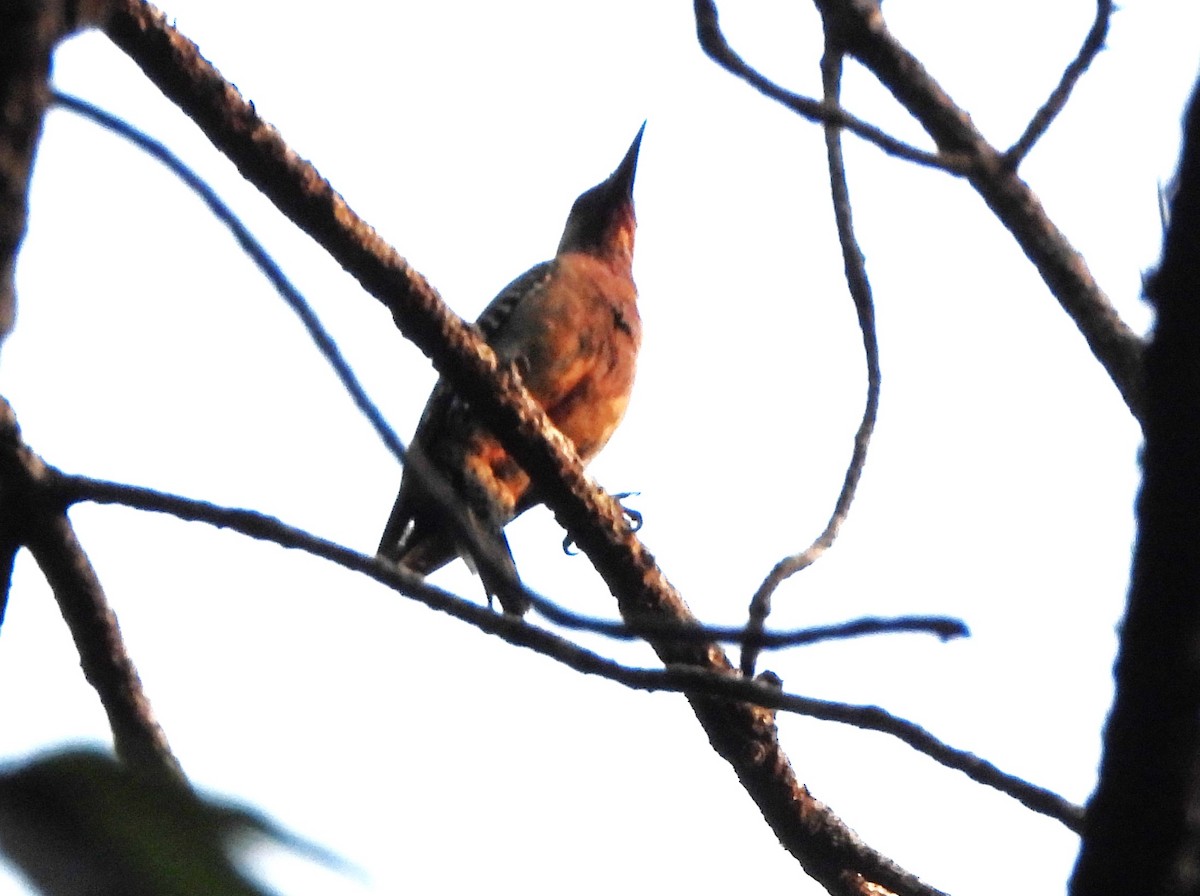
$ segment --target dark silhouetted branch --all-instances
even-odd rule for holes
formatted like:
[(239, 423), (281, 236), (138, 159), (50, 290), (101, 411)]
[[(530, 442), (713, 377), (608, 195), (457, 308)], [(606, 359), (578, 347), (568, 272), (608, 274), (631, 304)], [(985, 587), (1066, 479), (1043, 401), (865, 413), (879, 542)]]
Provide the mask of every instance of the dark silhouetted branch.
[[(763, 630), (771, 608), (771, 596), (783, 581), (814, 563), (833, 545), (852, 505), (864, 467), (879, 408), (881, 376), (873, 299), (863, 256), (854, 234), (852, 212), (841, 144), (839, 124), (825, 123), (825, 131), (832, 198), (837, 234), (842, 251), (845, 276), (862, 335), (867, 372), (867, 396), (860, 423), (855, 435), (854, 446), (832, 514), (824, 529), (808, 548), (777, 563), (757, 590), (750, 603), (747, 626), (748, 639), (745, 643), (740, 664), (744, 675), (753, 675), (757, 661), (758, 643), (753, 636)], [(828, 47), (821, 66), (826, 103), (835, 104), (839, 101), (842, 58), (837, 47)]]
[[(1036, 196), (1016, 175), (1007, 157), (991, 146), (975, 128), (968, 114), (957, 106), (919, 62), (889, 33), (877, 0), (813, 0), (823, 17), (827, 39), (866, 66), (918, 121), (935, 142), (939, 152), (928, 156), (942, 164), (915, 158), (909, 160), (965, 175), (1005, 227), (1011, 232), (1052, 293), (1076, 325), (1135, 417), (1139, 416), (1140, 375), (1143, 340), (1122, 320), (1094, 279), (1084, 260), (1048, 217)], [(816, 114), (810, 100), (798, 103), (743, 61), (728, 45), (720, 31), (714, 0), (694, 0), (700, 44), (725, 69), (810, 120), (835, 123), (861, 134), (850, 122)], [(1051, 105), (1061, 90), (1064, 103), (1073, 83), (1073, 66), (1047, 105), (1047, 124), (1056, 112)], [(1031, 128), (1041, 126), (1036, 118)]]
[(1074, 322), (1135, 417), (1140, 417), (1141, 373), (1143, 340), (1123, 321), (1095, 281), (1084, 260), (1046, 214), (1038, 198), (1015, 173), (1002, 155), (983, 138), (967, 113), (956, 105), (918, 60), (903, 47), (888, 30), (877, 0), (815, 0), (831, 40), (869, 69), (931, 136), (941, 152), (970, 158), (969, 181), (1003, 225), (1009, 230), (1060, 304)]
[(562, 627), (591, 632), (619, 640), (663, 639), (741, 644), (752, 638), (761, 649), (777, 649), (814, 644), (826, 641), (884, 634), (930, 634), (944, 641), (969, 636), (970, 632), (963, 621), (951, 617), (907, 616), (888, 618), (862, 618), (844, 622), (785, 631), (762, 631), (748, 636), (745, 627), (700, 625), (687, 626), (666, 622), (642, 621), (636, 629), (625, 622), (594, 618), (577, 614), (530, 592), (531, 602), (542, 616)]
[(928, 152), (907, 144), (849, 113), (827, 97), (824, 102), (797, 94), (772, 82), (747, 63), (729, 44), (720, 28), (717, 8), (713, 0), (694, 0), (694, 12), (699, 43), (706, 53), (723, 68), (745, 81), (764, 95), (813, 122), (841, 126), (872, 143), (889, 154), (907, 161), (957, 174), (966, 173), (965, 161), (954, 156)]
[(81, 18), (93, 17), (103, 0), (7, 0), (0, 4), (0, 116), (0, 343), (12, 329), (16, 311), (15, 271), (17, 254), (26, 229), (30, 173), (50, 95), (49, 78), (52, 52), (58, 42), (82, 24)]
[(709, 669), (679, 664), (658, 670), (625, 666), (523, 620), (500, 614), (426, 583), (420, 577), (285, 524), (275, 518), (257, 512), (223, 507), (139, 487), (52, 472), (48, 489), (60, 503), (83, 501), (122, 505), (204, 523), (305, 552), (367, 576), (411, 598), (513, 644), (530, 649), (582, 673), (596, 675), (634, 689), (682, 692), (694, 698), (698, 694), (752, 703), (769, 712), (780, 710), (887, 734), (950, 768), (962, 771), (976, 781), (1010, 795), (1036, 811), (1056, 818), (1077, 831), (1081, 810), (1052, 793), (999, 770), (970, 753), (950, 747), (919, 726), (874, 707), (849, 705), (788, 694), (766, 679), (751, 680), (732, 672), (717, 673)]
[(23, 442), (14, 411), (5, 399), (0, 398), (0, 479), (2, 483), (4, 527), (29, 550), (46, 577), (76, 645), (85, 677), (96, 690), (109, 721), (117, 754), (133, 771), (182, 778), (182, 773), (151, 708), (102, 587), (65, 514), (65, 505), (49, 494), (49, 481), (55, 476)]
[(1158, 316), (1146, 357), (1143, 480), (1137, 503), (1137, 533), (1129, 598), (1115, 667), (1116, 693), (1105, 731), (1099, 784), (1089, 806), (1088, 821), (1071, 888), (1073, 896), (1118, 893), (1197, 893), (1200, 887), (1200, 652), (1200, 467), (1200, 83), (1192, 94), (1161, 263), (1147, 282), (1147, 294)]
[(512, 579), (506, 559), (498, 555), (494, 541), (480, 536), (476, 523), (463, 512), (460, 500), (444, 477), (418, 452), (408, 451), (359, 381), (334, 340), (308, 301), (291, 282), (267, 251), (211, 187), (163, 144), (119, 118), (83, 100), (55, 92), (54, 102), (89, 119), (125, 138), (166, 166), (203, 200), (213, 213), (231, 232), (245, 253), (270, 282), (289, 307), (299, 318), (321, 355), (333, 369), (340, 383), (393, 456), (416, 472), (426, 494), (436, 503), (444, 518), (454, 529), (460, 543), (466, 546), (477, 569), (485, 569), (488, 580), (508, 591), (523, 592), (522, 584)]
[(1112, 0), (1098, 0), (1096, 15), (1092, 26), (1075, 58), (1065, 69), (1058, 85), (1030, 121), (1023, 134), (1004, 155), (1005, 162), (1013, 171), (1017, 168), (1064, 108), (1075, 85), (1104, 46), (1113, 9)]

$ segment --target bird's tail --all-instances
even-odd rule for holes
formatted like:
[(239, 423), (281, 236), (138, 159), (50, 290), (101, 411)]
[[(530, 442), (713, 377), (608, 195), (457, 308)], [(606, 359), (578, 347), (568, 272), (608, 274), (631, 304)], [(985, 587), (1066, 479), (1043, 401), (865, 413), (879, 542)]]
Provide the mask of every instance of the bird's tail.
[(460, 556), (481, 579), (490, 599), (497, 598), (505, 612), (511, 615), (523, 616), (530, 607), (502, 526), (481, 522), (475, 513), (457, 503), (439, 504), (418, 488), (410, 475), (405, 475), (376, 554), (420, 576), (427, 576)]

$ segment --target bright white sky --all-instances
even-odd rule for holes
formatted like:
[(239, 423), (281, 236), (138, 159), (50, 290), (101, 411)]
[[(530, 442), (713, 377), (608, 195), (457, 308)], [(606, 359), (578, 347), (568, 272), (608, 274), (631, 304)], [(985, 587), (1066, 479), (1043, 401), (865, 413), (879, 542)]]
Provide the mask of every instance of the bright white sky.
[[(572, 199), (611, 171), (644, 118), (648, 120), (636, 191), (640, 227), (636, 266), (647, 339), (629, 418), (592, 471), (612, 491), (639, 490), (645, 542), (703, 620), (734, 624), (774, 560), (807, 544), (828, 518), (863, 402), (863, 358), (833, 234), (820, 132), (716, 69), (697, 47), (688, 3), (489, 3), (358, 3), (346, 14), (303, 15), (293, 4), (178, 0), (167, 9), (224, 73), (463, 314), (471, 318), (509, 278), (552, 253)], [(780, 848), (727, 766), (712, 753), (683, 700), (585, 679), (309, 558), (206, 528), (125, 510), (84, 506), (71, 515), (113, 602), (155, 708), (185, 768), (202, 787), (247, 801), (362, 867), (369, 885), (274, 861), (271, 879), (286, 893), (519, 891), (532, 894), (744, 890), (821, 893)], [(777, 595), (780, 627), (915, 612), (962, 616), (975, 637), (948, 646), (915, 635), (831, 645), (767, 658), (790, 691), (883, 706), (1012, 771), (1082, 802), (1093, 786), (1131, 541), (1138, 435), (1115, 390), (1012, 241), (966, 184), (892, 160), (848, 137), (851, 190), (878, 307), (884, 405), (859, 501), (834, 551)], [(60, 468), (261, 510), (361, 550), (372, 551), (400, 480), (397, 466), (353, 409), (291, 315), (196, 198), (134, 148), (66, 112), (51, 113), (38, 161), (31, 224), (19, 271), (20, 318), (0, 363), (0, 391), (13, 402), (30, 445)], [(1155, 262), (1160, 227), (1156, 191), (1173, 169), (1183, 103), (1196, 72), (1200, 9), (1192, 0), (1158, 0), (1119, 11), (1106, 50), (1022, 171), (1129, 322), (1147, 327), (1139, 277)], [(936, 886), (959, 894), (1062, 893), (1078, 841), (1059, 826), (880, 735), (784, 717), (783, 740), (803, 780), (871, 844)], [(377, 303), (274, 212), (100, 34), (73, 39), (57, 56), (56, 82), (160, 137), (215, 184), (311, 299), (393, 424), (409, 435), (434, 376)], [(1001, 11), (947, 0), (889, 0), (888, 21), (996, 145), (1008, 146), (1076, 51), (1094, 12), (1086, 0), (1007, 3)], [(70, 741), (107, 742), (107, 730), (43, 580), (23, 554), (0, 644), (0, 757), (15, 758)], [(726, 2), (726, 33), (748, 60), (795, 90), (817, 92), (820, 21), (809, 4)], [(563, 557), (551, 516), (539, 510), (510, 529), (519, 566), (533, 587), (585, 613), (613, 613), (613, 602), (585, 559)], [(883, 91), (852, 66), (845, 101), (854, 112), (912, 140), (921, 135)], [(435, 580), (474, 598), (480, 591), (459, 564)], [(605, 647), (637, 664), (651, 662), (648, 650)], [(1, 896), (25, 891), (4, 877)]]

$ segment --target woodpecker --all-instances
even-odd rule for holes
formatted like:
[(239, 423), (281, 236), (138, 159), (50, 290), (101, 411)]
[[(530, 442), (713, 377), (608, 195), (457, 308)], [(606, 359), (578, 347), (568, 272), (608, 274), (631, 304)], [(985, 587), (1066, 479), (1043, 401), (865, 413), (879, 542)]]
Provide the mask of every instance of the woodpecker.
[[(527, 389), (586, 464), (604, 447), (623, 417), (630, 395), (641, 338), (636, 289), (631, 272), (636, 224), (632, 193), (644, 123), (618, 167), (606, 180), (578, 196), (571, 210), (554, 258), (537, 265), (507, 285), (485, 309), (475, 323), (502, 364), (515, 364)], [(502, 527), (539, 502), (527, 476), (443, 380), (438, 380), (419, 422), (411, 444), (447, 479), (477, 531), (494, 544), (514, 582), (518, 580)], [(437, 505), (407, 468), (378, 549), (378, 555), (423, 576), (466, 554)], [(521, 616), (529, 609), (525, 599), (492, 587), (483, 577), (490, 596), (495, 593), (506, 613)]]

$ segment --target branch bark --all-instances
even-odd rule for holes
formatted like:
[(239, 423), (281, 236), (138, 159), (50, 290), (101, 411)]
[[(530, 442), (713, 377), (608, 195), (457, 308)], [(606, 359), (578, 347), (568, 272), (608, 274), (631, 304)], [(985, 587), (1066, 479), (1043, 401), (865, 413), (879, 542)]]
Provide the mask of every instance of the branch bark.
[[(1106, 4), (1101, 3), (1096, 25), (1060, 87), (1033, 120), (1023, 140), (1006, 154), (992, 147), (925, 68), (889, 33), (877, 0), (813, 0), (823, 18), (828, 45), (840, 48), (866, 66), (933, 138), (938, 152), (926, 158), (891, 150), (897, 156), (965, 176), (1012, 235), (1084, 337), (1093, 354), (1105, 369), (1133, 415), (1140, 418), (1140, 386), (1143, 340), (1120, 317), (1093, 277), (1084, 260), (1049, 218), (1037, 197), (1015, 173), (1022, 155), (1049, 124), (1102, 37), (1107, 18)], [(845, 126), (871, 139), (857, 121), (841, 117), (830, 106), (801, 98), (766, 79), (732, 50), (721, 32), (714, 0), (693, 0), (701, 46), (726, 70), (803, 117)]]
[(116, 619), (97, 576), (77, 538), (61, 503), (48, 490), (54, 477), (39, 458), (23, 443), (14, 411), (5, 399), (0, 398), (0, 514), (10, 537), (28, 548), (46, 577), (75, 642), (86, 679), (96, 689), (112, 730), (116, 754), (130, 768), (141, 773), (183, 779), (182, 772), (154, 715), (133, 662), (127, 653)]

